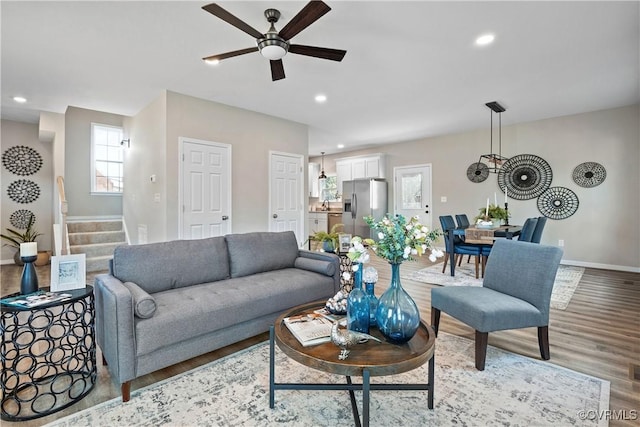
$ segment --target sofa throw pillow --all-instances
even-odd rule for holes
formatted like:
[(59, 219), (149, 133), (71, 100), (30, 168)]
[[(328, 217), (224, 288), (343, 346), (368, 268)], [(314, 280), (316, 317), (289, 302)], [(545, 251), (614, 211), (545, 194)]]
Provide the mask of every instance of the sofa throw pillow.
[(293, 268), (295, 260), (298, 256), (298, 244), (295, 235), (291, 230), (284, 232), (256, 232), (240, 234), (231, 234), (225, 236), (229, 253), (231, 277), (235, 278), (263, 272), (287, 268)]
[(335, 272), (335, 266), (333, 263), (326, 261), (318, 260), (302, 257), (298, 257), (295, 261), (294, 267), (322, 274), (328, 276), (333, 276)]
[(157, 308), (156, 303), (154, 298), (136, 284), (132, 282), (124, 282), (123, 285), (128, 288), (132, 295), (134, 311), (135, 316), (146, 319), (153, 316)]

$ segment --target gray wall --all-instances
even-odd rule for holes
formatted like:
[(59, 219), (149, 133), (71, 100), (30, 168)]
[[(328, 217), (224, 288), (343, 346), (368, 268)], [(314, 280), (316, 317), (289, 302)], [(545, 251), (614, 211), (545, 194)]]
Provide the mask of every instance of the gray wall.
[[(268, 178), (270, 150), (306, 156), (308, 151), (308, 131), (305, 125), (254, 112), (172, 92), (166, 92), (137, 115), (126, 121), (125, 133), (130, 133), (132, 147), (125, 159), (125, 221), (133, 243), (137, 242), (136, 231), (141, 221), (147, 223), (148, 242), (177, 239), (179, 234), (179, 137), (186, 137), (232, 145), (232, 233), (269, 230), (269, 188)], [(129, 175), (132, 164), (143, 169), (139, 174)], [(156, 174), (157, 182), (150, 185), (150, 174)], [(160, 204), (153, 201), (154, 193), (160, 193)], [(131, 191), (135, 191), (135, 203), (132, 199)]]
[[(639, 106), (626, 107), (555, 118), (508, 126), (508, 112), (503, 115), (502, 152), (507, 157), (519, 154), (534, 154), (546, 160), (552, 168), (553, 174), (552, 186), (566, 187), (575, 192), (579, 200), (579, 207), (576, 213), (565, 220), (548, 220), (542, 243), (556, 245), (561, 238), (565, 241), (563, 262), (596, 267), (640, 271), (640, 170), (638, 166), (640, 155)], [(489, 128), (477, 131), (436, 137), (325, 156), (325, 171), (335, 173), (335, 158), (379, 152), (387, 153), (387, 177), (393, 177), (393, 167), (427, 163), (432, 163), (433, 214), (434, 226), (438, 225), (437, 216), (462, 213), (474, 217), (489, 197), (493, 200), (494, 192), (503, 201), (503, 194), (498, 187), (496, 176), (492, 174), (484, 183), (474, 184), (466, 178), (466, 168), (478, 159), (479, 155), (489, 151)], [(583, 188), (573, 182), (571, 175), (575, 166), (586, 161), (594, 161), (603, 165), (608, 173), (606, 179), (599, 187)], [(535, 199), (523, 201), (511, 200), (509, 206), (512, 215), (511, 224), (521, 224), (527, 217), (540, 215)], [(393, 211), (393, 194), (389, 195), (389, 210)], [(446, 203), (439, 202), (442, 195), (447, 197)], [(309, 160), (319, 162), (320, 158), (313, 158)]]
[(105, 216), (122, 216), (122, 197), (118, 195), (91, 195), (91, 124), (96, 123), (115, 126), (123, 126), (124, 116), (73, 107), (68, 107), (65, 116), (65, 187), (68, 204), (68, 217)]
[[(36, 216), (36, 222), (34, 228), (44, 235), (37, 238), (38, 250), (52, 250), (52, 223), (53, 216), (52, 212), (53, 164), (53, 148), (51, 142), (40, 142), (39, 137), (39, 129), (37, 124), (33, 124), (11, 121), (1, 120), (1, 130), (2, 136), (0, 146), (2, 153), (11, 147), (19, 145), (31, 147), (39, 153), (43, 161), (43, 165), (34, 175), (26, 176), (19, 176), (9, 172), (3, 165), (1, 175), (1, 181), (2, 201), (0, 214), (2, 234), (6, 234), (6, 229), (10, 228), (20, 232), (25, 231), (15, 228), (9, 221), (11, 213), (23, 208), (32, 211)], [(33, 203), (23, 204), (17, 203), (10, 199), (7, 192), (9, 185), (17, 179), (27, 179), (36, 183), (40, 189), (40, 195)], [(0, 259), (4, 261), (12, 259), (15, 251), (8, 247), (2, 246)]]

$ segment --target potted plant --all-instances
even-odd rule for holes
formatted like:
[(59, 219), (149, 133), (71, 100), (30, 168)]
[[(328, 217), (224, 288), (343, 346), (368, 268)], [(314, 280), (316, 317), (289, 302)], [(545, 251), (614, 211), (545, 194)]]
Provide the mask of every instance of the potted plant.
[[(36, 231), (33, 227), (35, 220), (35, 216), (31, 215), (28, 222), (27, 227), (23, 233), (7, 228), (7, 234), (0, 234), (0, 237), (8, 242), (3, 245), (12, 247), (16, 249), (14, 256), (14, 261), (16, 265), (24, 265), (20, 259), (20, 244), (27, 242), (36, 242), (37, 237), (41, 236), (43, 234)], [(38, 257), (39, 257), (38, 261), (36, 261), (36, 265), (45, 265), (48, 261), (48, 255), (46, 261), (42, 264), (40, 262), (40, 252), (46, 253), (46, 251), (39, 251)]]
[(487, 213), (487, 208), (485, 207), (479, 208), (479, 215), (475, 217), (475, 221), (481, 220), (486, 221), (491, 221), (492, 219), (496, 219), (502, 221), (507, 220), (507, 211), (503, 208), (494, 204), (490, 204), (488, 208), (488, 216)]
[(320, 231), (315, 232), (312, 236), (309, 237), (309, 240), (321, 242), (323, 246), (323, 250), (326, 252), (335, 252), (335, 250), (338, 246), (339, 235), (343, 228), (345, 224), (336, 224), (331, 228), (330, 232)]

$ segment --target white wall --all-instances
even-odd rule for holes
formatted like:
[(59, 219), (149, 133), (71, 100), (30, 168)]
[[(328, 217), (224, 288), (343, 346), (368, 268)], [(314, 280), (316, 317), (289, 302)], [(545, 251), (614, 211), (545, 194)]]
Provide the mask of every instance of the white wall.
[[(548, 220), (543, 237), (542, 243), (556, 246), (561, 238), (565, 241), (563, 261), (567, 263), (640, 272), (640, 154), (639, 105), (555, 118), (508, 126), (508, 112), (503, 114), (502, 153), (508, 157), (519, 154), (534, 154), (546, 160), (552, 168), (553, 174), (552, 186), (566, 187), (575, 192), (579, 200), (579, 208), (573, 216), (563, 220)], [(393, 177), (393, 167), (432, 162), (433, 200), (433, 217), (463, 213), (473, 218), (489, 197), (493, 200), (494, 191), (501, 195), (495, 174), (479, 185), (466, 179), (466, 168), (489, 150), (489, 128), (485, 129), (375, 147), (371, 149), (325, 156), (325, 171), (335, 173), (335, 158), (379, 152), (387, 153), (387, 176)], [(571, 173), (578, 164), (587, 161), (596, 161), (606, 167), (607, 177), (602, 184), (593, 188), (583, 188), (572, 182)], [(523, 201), (511, 200), (509, 206), (512, 215), (511, 224), (522, 224), (527, 217), (540, 216), (535, 199)], [(447, 203), (439, 202), (442, 195), (447, 197)], [(389, 211), (393, 210), (391, 193)], [(319, 162), (318, 157), (309, 160)]]
[[(1, 132), (2, 136), (0, 146), (2, 153), (11, 147), (21, 145), (33, 148), (39, 153), (43, 161), (42, 167), (34, 175), (24, 176), (16, 175), (8, 171), (6, 167), (2, 166), (1, 179), (2, 202), (0, 216), (2, 234), (7, 234), (5, 229), (10, 228), (20, 232), (25, 232), (10, 224), (10, 215), (17, 210), (24, 209), (29, 210), (35, 214), (36, 218), (34, 229), (43, 234), (37, 238), (38, 250), (52, 250), (52, 191), (53, 149), (51, 141), (40, 142), (38, 125), (6, 120), (1, 120)], [(35, 182), (39, 187), (40, 193), (37, 199), (31, 203), (23, 204), (14, 202), (8, 195), (7, 191), (10, 184), (19, 179), (25, 179)], [(4, 262), (12, 262), (15, 251), (8, 247), (2, 246), (0, 259)]]

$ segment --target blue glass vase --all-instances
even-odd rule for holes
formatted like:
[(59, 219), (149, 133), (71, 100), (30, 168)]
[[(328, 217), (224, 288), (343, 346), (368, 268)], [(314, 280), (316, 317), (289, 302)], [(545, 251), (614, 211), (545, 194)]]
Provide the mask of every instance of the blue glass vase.
[(351, 291), (347, 300), (347, 327), (349, 330), (366, 333), (369, 333), (370, 313), (369, 298), (362, 288), (362, 272), (363, 268), (362, 264), (358, 263), (353, 265), (358, 268), (354, 270), (354, 279), (353, 288)]
[(369, 327), (376, 326), (376, 312), (378, 305), (378, 300), (374, 292), (375, 282), (371, 282), (369, 283), (365, 283), (365, 287), (367, 296), (369, 303), (370, 320)]
[(400, 264), (391, 263), (392, 270), (391, 283), (388, 289), (381, 295), (376, 312), (376, 322), (378, 328), (388, 341), (393, 343), (402, 344), (410, 340), (415, 334), (419, 326), (420, 320), (420, 314), (417, 305), (407, 292), (402, 287), (400, 281)]

